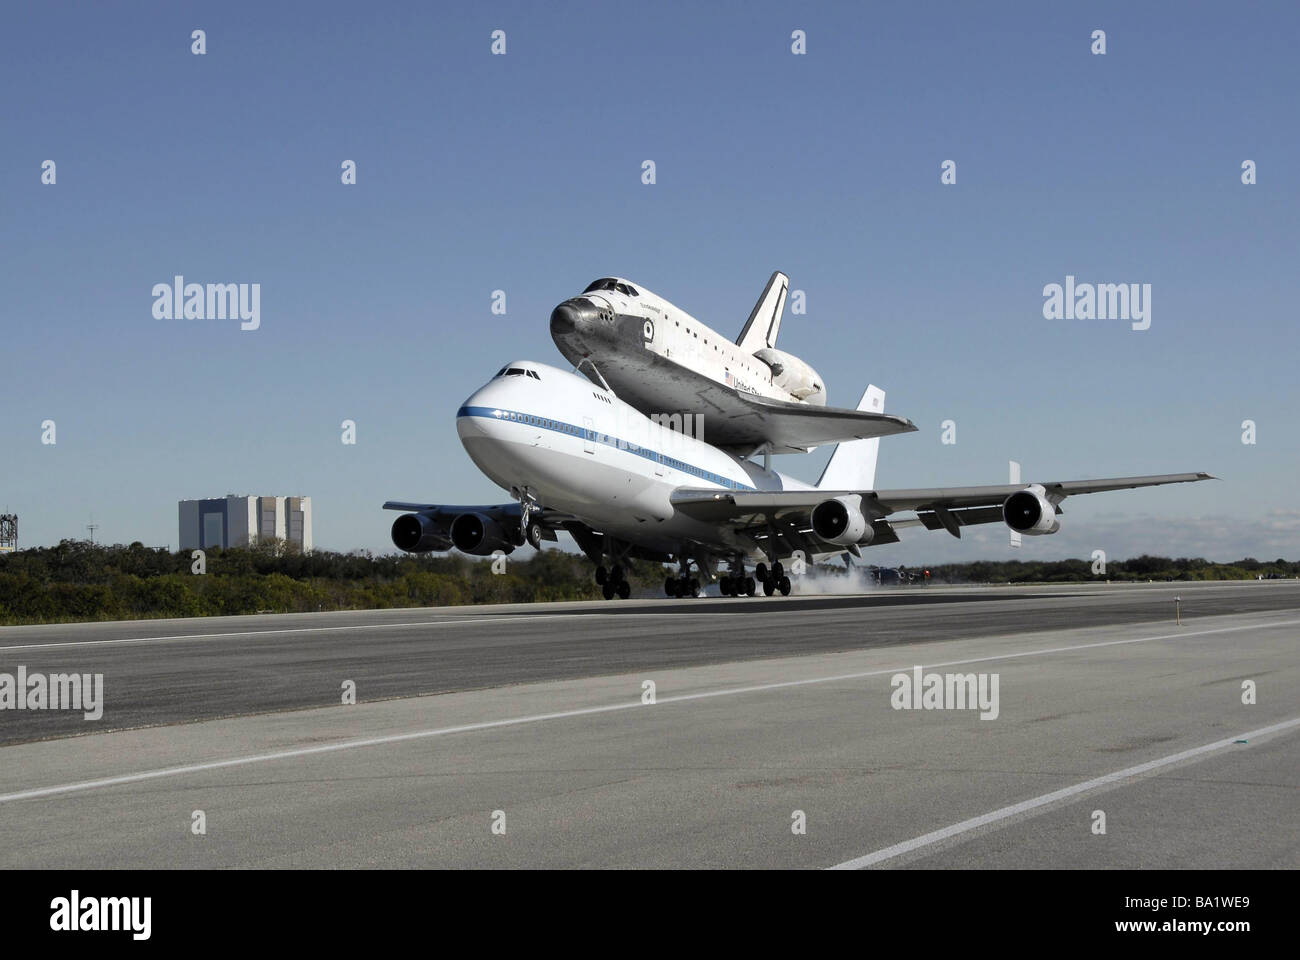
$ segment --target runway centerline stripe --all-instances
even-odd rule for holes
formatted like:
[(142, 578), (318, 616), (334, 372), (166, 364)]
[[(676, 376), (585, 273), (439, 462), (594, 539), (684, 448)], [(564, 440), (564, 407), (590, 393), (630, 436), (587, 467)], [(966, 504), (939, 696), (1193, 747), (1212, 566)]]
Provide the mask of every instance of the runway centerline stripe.
[(876, 864), (959, 835), (1103, 786), (1120, 782), (1195, 757), (1202, 757), (1243, 740), (1250, 740), (1269, 734), (1294, 728), (1300, 724), (1300, 716), (1252, 731), (1179, 752), (1162, 758), (1117, 771), (1002, 808), (844, 862), (828, 868), (832, 870), (855, 870)]
[[(604, 705), (353, 740), (146, 771), (93, 780), (33, 789), (0, 795), (0, 803), (31, 799), (264, 762), (296, 758), (359, 748), (564, 719), (596, 715), (632, 709), (651, 709), (663, 705), (852, 680), (910, 671), (916, 664), (898, 667), (658, 697), (653, 705), (643, 704), (640, 699)], [(922, 665), (923, 669), (963, 665), (1173, 639), (1300, 625), (1300, 619), (1184, 632), (1148, 637), (1098, 642), (940, 662)]]

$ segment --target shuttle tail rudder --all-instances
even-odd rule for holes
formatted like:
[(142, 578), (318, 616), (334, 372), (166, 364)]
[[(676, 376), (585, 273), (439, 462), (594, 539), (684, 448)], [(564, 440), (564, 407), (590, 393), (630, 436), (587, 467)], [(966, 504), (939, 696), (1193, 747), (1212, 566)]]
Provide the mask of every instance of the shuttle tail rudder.
[[(818, 489), (866, 491), (874, 489), (880, 437), (841, 442), (836, 447), (817, 484)], [(873, 385), (868, 385), (857, 407), (858, 411), (884, 413), (885, 391)]]
[(752, 354), (759, 350), (775, 347), (788, 292), (788, 276), (778, 271), (772, 274), (762, 294), (752, 310), (748, 320), (736, 342), (745, 351)]

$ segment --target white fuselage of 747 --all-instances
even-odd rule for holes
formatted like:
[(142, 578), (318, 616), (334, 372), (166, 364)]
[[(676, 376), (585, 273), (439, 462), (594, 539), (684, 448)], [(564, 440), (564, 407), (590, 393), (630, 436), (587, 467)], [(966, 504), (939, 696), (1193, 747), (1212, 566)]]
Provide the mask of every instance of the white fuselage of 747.
[(517, 495), (521, 490), (550, 509), (579, 516), (616, 538), (634, 540), (654, 550), (675, 554), (683, 541), (705, 543), (720, 552), (738, 551), (761, 557), (723, 526), (699, 521), (674, 509), (670, 494), (682, 487), (728, 491), (809, 490), (811, 485), (740, 458), (648, 418), (605, 389), (567, 371), (529, 361), (515, 361), (504, 369), (521, 373), (499, 375), (470, 396), (457, 413), (457, 432), (471, 459), (493, 482)]

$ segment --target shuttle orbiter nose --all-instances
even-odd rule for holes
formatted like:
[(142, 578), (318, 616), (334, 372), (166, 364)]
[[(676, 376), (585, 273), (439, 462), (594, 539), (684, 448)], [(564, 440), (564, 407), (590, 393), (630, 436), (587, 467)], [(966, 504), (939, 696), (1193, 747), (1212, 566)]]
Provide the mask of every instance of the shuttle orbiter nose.
[(592, 324), (601, 317), (601, 310), (587, 298), (571, 298), (555, 307), (550, 317), (550, 326), (553, 337), (571, 334), (580, 328), (590, 329)]

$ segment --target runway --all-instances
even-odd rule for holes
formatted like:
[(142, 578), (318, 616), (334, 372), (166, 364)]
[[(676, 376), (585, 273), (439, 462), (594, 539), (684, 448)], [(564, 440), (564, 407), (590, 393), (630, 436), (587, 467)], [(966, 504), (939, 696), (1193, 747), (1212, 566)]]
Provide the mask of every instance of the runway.
[[(851, 597), (596, 603), (0, 629), (0, 670), (103, 672), (106, 706), (100, 722), (66, 712), (0, 712), (0, 866), (8, 867), (1068, 867), (1295, 867), (1300, 865), (1300, 583), (1253, 582), (901, 590)], [(891, 705), (892, 677), (920, 663), (928, 671), (998, 674), (1000, 706), (995, 720), (969, 710), (897, 710)], [(355, 681), (358, 704), (341, 705), (341, 684)], [(1242, 682), (1256, 685), (1257, 703), (1242, 703)], [(206, 834), (190, 832), (196, 810), (204, 811)], [(1173, 597), (1181, 596), (1182, 626), (1173, 624)], [(655, 703), (643, 703), (646, 681), (654, 682)], [(1106, 833), (1094, 833), (1097, 810), (1105, 814)], [(791, 832), (801, 810), (807, 833)]]
[(1031, 630), (1173, 621), (1176, 596), (1185, 619), (1276, 609), (1300, 609), (1300, 585), (1284, 581), (1228, 584), (1065, 585), (1057, 587), (887, 589), (856, 596), (615, 601), (144, 621), (0, 628), (0, 670), (102, 673), (107, 693), (103, 717), (90, 725), (77, 714), (49, 712), (0, 712), (0, 744), (128, 728), (340, 704), (342, 681), (354, 681), (358, 702), (658, 669), (1013, 634)]

